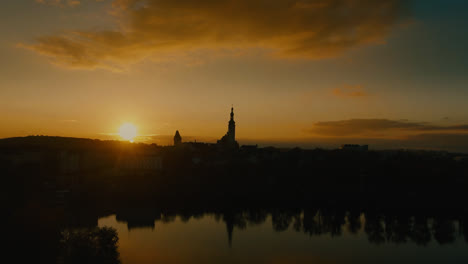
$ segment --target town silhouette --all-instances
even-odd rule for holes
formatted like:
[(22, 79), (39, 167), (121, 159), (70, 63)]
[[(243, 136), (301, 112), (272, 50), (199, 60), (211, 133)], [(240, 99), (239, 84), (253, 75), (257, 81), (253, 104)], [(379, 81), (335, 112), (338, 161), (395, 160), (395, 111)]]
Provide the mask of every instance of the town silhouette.
[(454, 243), (459, 237), (468, 242), (468, 219), (465, 215), (468, 161), (462, 154), (434, 151), (399, 150), (373, 151), (366, 145), (345, 144), (339, 149), (315, 149), (260, 147), (256, 145), (239, 145), (235, 136), (234, 108), (231, 109), (228, 131), (217, 143), (184, 142), (181, 132), (175, 131), (173, 146), (61, 137), (33, 136), (0, 140), (0, 159), (5, 189), (3, 193), (7, 228), (6, 237), (8, 241), (30, 241), (20, 248), (37, 254), (23, 255), (17, 253), (18, 244), (11, 243), (11, 253), (26, 259), (32, 256), (37, 260), (48, 262), (58, 258), (66, 263), (120, 263), (118, 244), (119, 235), (115, 228), (99, 227), (98, 219), (114, 215), (117, 223), (125, 223), (129, 232), (140, 229), (158, 232), (160, 223), (187, 222), (212, 216), (216, 221), (225, 225), (227, 246), (236, 244), (236, 231), (247, 230), (251, 227), (271, 223), (271, 228), (275, 233), (290, 230), (312, 237), (320, 236), (339, 237), (345, 234), (363, 234), (371, 244), (394, 244), (409, 243), (424, 247), (434, 242), (442, 245)]
[(0, 180), (2, 263), (93, 264), (244, 264), (389, 264), (468, 263), (468, 51), (468, 1), (406, 0), (13, 0), (0, 2)]

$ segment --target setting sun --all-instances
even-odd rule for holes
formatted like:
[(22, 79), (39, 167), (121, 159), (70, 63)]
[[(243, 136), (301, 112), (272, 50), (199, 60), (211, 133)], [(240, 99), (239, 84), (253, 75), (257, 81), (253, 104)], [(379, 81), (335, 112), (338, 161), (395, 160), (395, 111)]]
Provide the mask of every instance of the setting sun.
[(124, 123), (124, 124), (120, 126), (119, 133), (120, 137), (131, 142), (133, 142), (135, 137), (137, 136), (137, 127), (130, 123)]

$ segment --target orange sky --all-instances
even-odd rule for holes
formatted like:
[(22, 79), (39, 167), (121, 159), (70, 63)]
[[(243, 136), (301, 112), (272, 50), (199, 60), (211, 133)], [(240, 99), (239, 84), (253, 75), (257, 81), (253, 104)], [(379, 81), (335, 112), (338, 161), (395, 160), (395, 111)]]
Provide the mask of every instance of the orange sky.
[(156, 142), (173, 135), (177, 128), (185, 139), (214, 140), (226, 133), (230, 107), (234, 104), (237, 124), (237, 138), (246, 142), (291, 142), (299, 145), (312, 142), (319, 146), (321, 141), (336, 145), (346, 141), (371, 142), (378, 140), (402, 140), (410, 146), (426, 146), (432, 139), (439, 148), (452, 147), (443, 143), (468, 146), (468, 121), (466, 60), (464, 25), (468, 24), (462, 12), (467, 3), (456, 1), (446, 4), (435, 1), (409, 1), (389, 0), (377, 1), (329, 0), (301, 1), (237, 1), (73, 0), (19, 0), (1, 4), (0, 69), (0, 138), (41, 134), (108, 139), (117, 132), (121, 123), (130, 122), (137, 126), (141, 142)]

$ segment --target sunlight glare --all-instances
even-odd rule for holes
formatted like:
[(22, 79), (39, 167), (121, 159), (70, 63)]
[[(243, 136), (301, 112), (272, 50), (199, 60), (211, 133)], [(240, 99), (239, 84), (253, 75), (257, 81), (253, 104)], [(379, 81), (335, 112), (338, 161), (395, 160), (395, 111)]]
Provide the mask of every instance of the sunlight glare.
[(124, 124), (120, 126), (119, 133), (120, 137), (131, 142), (134, 142), (134, 140), (137, 135), (137, 127), (130, 123), (124, 123)]

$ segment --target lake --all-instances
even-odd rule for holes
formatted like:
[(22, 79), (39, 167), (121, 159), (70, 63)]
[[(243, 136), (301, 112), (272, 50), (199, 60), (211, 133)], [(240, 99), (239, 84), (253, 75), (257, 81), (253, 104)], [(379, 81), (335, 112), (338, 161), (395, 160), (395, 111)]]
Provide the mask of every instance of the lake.
[(394, 214), (373, 214), (342, 212), (323, 212), (315, 210), (276, 211), (256, 210), (248, 210), (225, 213), (171, 214), (151, 212), (149, 217), (139, 217), (137, 213), (114, 214), (97, 219), (99, 227), (112, 227), (116, 229), (119, 237), (118, 249), (122, 263), (303, 263), (468, 263), (468, 251), (466, 221), (464, 217), (430, 217), (423, 215), (414, 216)]

